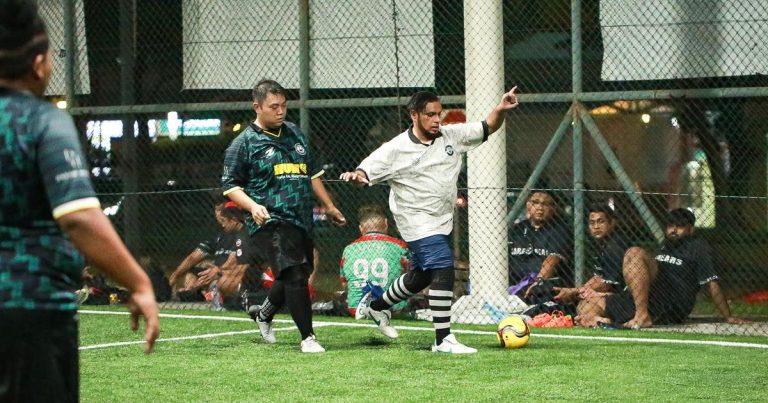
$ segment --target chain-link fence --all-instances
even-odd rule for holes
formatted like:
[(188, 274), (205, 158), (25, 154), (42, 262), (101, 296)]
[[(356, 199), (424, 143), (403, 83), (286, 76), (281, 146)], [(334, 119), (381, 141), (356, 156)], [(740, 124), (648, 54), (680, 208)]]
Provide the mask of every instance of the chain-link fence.
[[(324, 158), (326, 185), (350, 224), (340, 229), (328, 224), (319, 208), (316, 213), (317, 274), (314, 280), (316, 309), (337, 312), (340, 290), (339, 263), (344, 247), (359, 236), (356, 208), (369, 202), (385, 206), (389, 189), (384, 184), (361, 190), (333, 180), (411, 124), (404, 106), (412, 92), (428, 88), (441, 96), (446, 122), (481, 121), (513, 84), (519, 87), (521, 106), (507, 114), (506, 127), (466, 157), (466, 168), (460, 175), (451, 244), (456, 263), (455, 321), (489, 323), (500, 313), (532, 306), (531, 315), (554, 309), (580, 315), (584, 325), (643, 321), (641, 315), (621, 317), (622, 308), (643, 307), (643, 293), (656, 328), (734, 334), (765, 334), (768, 285), (768, 186), (768, 121), (761, 112), (768, 101), (768, 49), (762, 40), (768, 32), (768, 5), (760, 1), (563, 1), (276, 0), (272, 2), (177, 0), (41, 0), (56, 57), (51, 97), (66, 102), (84, 136), (101, 202), (135, 255), (167, 276), (218, 231), (213, 206), (222, 200), (219, 181), (225, 147), (254, 119), (250, 89), (260, 78), (274, 78), (289, 89), (289, 115), (310, 137), (314, 150)], [(695, 235), (712, 247), (667, 238), (667, 210), (684, 207), (696, 215)], [(732, 315), (755, 323), (733, 325), (722, 322), (724, 300)], [(588, 211), (596, 201), (609, 204), (616, 219)], [(665, 328), (663, 318), (691, 313), (684, 323)], [(182, 302), (175, 296), (168, 307), (209, 307), (205, 302)], [(423, 303), (413, 300), (411, 313), (423, 316)], [(188, 299), (203, 299), (204, 285), (199, 293), (183, 294)], [(557, 294), (557, 306), (543, 304)], [(537, 282), (537, 275), (558, 279)], [(520, 281), (539, 285), (530, 289)]]

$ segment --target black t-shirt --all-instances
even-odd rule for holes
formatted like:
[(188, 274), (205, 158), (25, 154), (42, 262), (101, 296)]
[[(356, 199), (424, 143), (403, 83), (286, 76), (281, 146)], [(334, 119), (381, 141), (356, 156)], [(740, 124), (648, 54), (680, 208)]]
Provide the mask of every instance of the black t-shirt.
[(197, 247), (197, 249), (204, 253), (207, 258), (211, 258), (216, 266), (220, 266), (224, 264), (232, 253), (236, 253), (237, 249), (236, 243), (239, 237), (239, 232), (232, 232), (228, 233), (222, 231), (217, 234), (208, 240), (201, 242)]
[(696, 296), (701, 286), (719, 278), (713, 270), (712, 254), (711, 247), (705, 240), (694, 237), (689, 237), (673, 243), (666, 241), (655, 258), (658, 264), (658, 274), (653, 286), (652, 293), (666, 303), (679, 307), (687, 312), (691, 311), (695, 303)]
[(593, 274), (601, 278), (607, 284), (612, 285), (616, 291), (620, 290), (625, 287), (625, 283), (622, 270), (624, 257), (627, 250), (632, 246), (632, 242), (628, 238), (622, 234), (614, 231), (608, 237), (598, 241), (594, 240), (592, 246), (593, 248), (592, 261)]
[(528, 219), (515, 224), (510, 228), (508, 236), (508, 272), (510, 285), (517, 284), (527, 273), (538, 273), (544, 260), (551, 255), (555, 255), (561, 258), (561, 264), (570, 259), (570, 248), (572, 236), (567, 226), (559, 224), (553, 220), (538, 229), (534, 228)]

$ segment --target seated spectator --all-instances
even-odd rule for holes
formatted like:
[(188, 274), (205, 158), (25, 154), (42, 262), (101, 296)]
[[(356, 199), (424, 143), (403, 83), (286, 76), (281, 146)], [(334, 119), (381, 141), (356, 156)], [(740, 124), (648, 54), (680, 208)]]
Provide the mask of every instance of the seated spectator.
[[(403, 241), (386, 235), (388, 228), (388, 221), (382, 207), (375, 205), (367, 205), (359, 208), (358, 213), (360, 237), (345, 247), (341, 261), (340, 279), (346, 290), (346, 304), (351, 315), (355, 316), (357, 307), (363, 295), (370, 291), (379, 296), (408, 268), (409, 260), (409, 254), (407, 246)], [(406, 306), (407, 300), (394, 305), (393, 310), (401, 310)]]
[[(588, 222), (589, 232), (593, 242), (592, 269), (593, 275), (582, 287), (572, 288), (553, 287), (556, 293), (554, 299), (566, 303), (578, 303), (577, 314), (582, 316), (593, 308), (592, 298), (596, 295), (606, 295), (620, 292), (633, 281), (638, 281), (641, 276), (633, 274), (647, 272), (647, 266), (653, 263), (653, 257), (644, 249), (638, 246), (632, 246), (632, 242), (620, 232), (616, 230), (617, 219), (612, 208), (604, 203), (595, 203), (589, 206)], [(641, 318), (644, 313), (638, 310), (638, 314)], [(635, 286), (631, 289), (639, 290), (640, 286)]]
[(565, 278), (568, 282), (572, 281), (572, 275), (567, 269), (572, 241), (572, 235), (567, 225), (563, 225), (557, 214), (557, 207), (551, 194), (545, 191), (533, 191), (526, 202), (526, 219), (515, 224), (510, 228), (508, 239), (509, 245), (508, 268), (510, 292), (524, 297), (530, 303), (531, 290), (529, 286), (539, 279), (550, 279), (556, 277)]
[(690, 314), (695, 304), (697, 294), (702, 285), (706, 285), (718, 311), (727, 323), (734, 324), (748, 323), (745, 320), (731, 316), (729, 305), (718, 283), (718, 278), (713, 269), (711, 248), (706, 241), (694, 236), (695, 215), (687, 209), (675, 209), (668, 214), (664, 241), (659, 252), (649, 264), (639, 266), (642, 270), (631, 271), (626, 273), (628, 289), (620, 293), (610, 294), (595, 293), (588, 299), (590, 309), (581, 313), (577, 320), (584, 325), (593, 325), (598, 322), (621, 325), (630, 328), (648, 327), (654, 324), (671, 324), (683, 322)]
[(179, 265), (169, 278), (169, 282), (181, 300), (203, 300), (203, 294), (214, 281), (218, 283), (219, 291), (223, 296), (235, 296), (248, 265), (238, 263), (236, 256), (238, 234), (243, 228), (243, 213), (233, 202), (218, 204), (215, 209), (216, 219), (222, 230), (209, 240), (200, 243)]

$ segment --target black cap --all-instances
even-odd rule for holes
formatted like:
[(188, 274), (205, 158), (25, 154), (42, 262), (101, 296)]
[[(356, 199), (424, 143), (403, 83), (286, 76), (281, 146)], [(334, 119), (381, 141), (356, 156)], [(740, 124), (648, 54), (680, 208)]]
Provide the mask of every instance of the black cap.
[(695, 225), (695, 216), (690, 210), (683, 208), (677, 208), (669, 211), (667, 218), (667, 225), (687, 226), (688, 225), (692, 226)]

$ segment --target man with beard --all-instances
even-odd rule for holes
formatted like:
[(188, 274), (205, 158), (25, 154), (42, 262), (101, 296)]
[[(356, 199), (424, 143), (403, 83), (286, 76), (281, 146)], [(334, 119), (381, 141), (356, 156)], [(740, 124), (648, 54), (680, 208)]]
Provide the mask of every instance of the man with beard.
[(457, 193), (457, 181), (462, 165), (462, 155), (478, 146), (501, 127), (507, 111), (518, 106), (516, 87), (501, 96), (500, 101), (482, 122), (441, 126), (440, 122), (443, 109), (439, 98), (433, 93), (424, 91), (415, 93), (407, 104), (412, 123), (411, 127), (377, 149), (361, 162), (355, 171), (341, 174), (340, 179), (362, 186), (386, 181), (391, 186), (389, 205), (401, 234), (413, 255), (411, 270), (399, 277), (385, 292), (383, 296), (374, 300), (364, 297), (358, 307), (358, 313), (369, 317), (377, 323), (380, 331), (387, 337), (397, 338), (397, 331), (390, 324), (390, 307), (429, 287), (428, 297), (436, 336), (432, 351), (455, 354), (473, 353), (477, 351), (458, 342), (450, 330), (451, 311), (454, 277), (454, 264), (449, 239), (453, 226), (453, 208)]
[[(711, 248), (706, 241), (694, 236), (695, 215), (688, 210), (681, 208), (669, 211), (665, 233), (666, 238), (652, 265), (646, 265), (647, 272), (638, 274), (640, 289), (648, 290), (644, 298), (637, 298), (629, 291), (591, 298), (590, 302), (601, 309), (592, 312), (593, 318), (579, 318), (580, 323), (585, 321), (621, 324), (629, 323), (635, 316), (635, 312), (644, 309), (648, 311), (652, 324), (671, 324), (684, 322), (693, 309), (699, 289), (705, 284), (719, 313), (728, 324), (740, 324), (748, 322), (731, 315), (728, 303), (719, 285), (718, 278), (713, 269)], [(633, 284), (628, 278), (626, 283)], [(644, 300), (647, 306), (642, 307)]]

